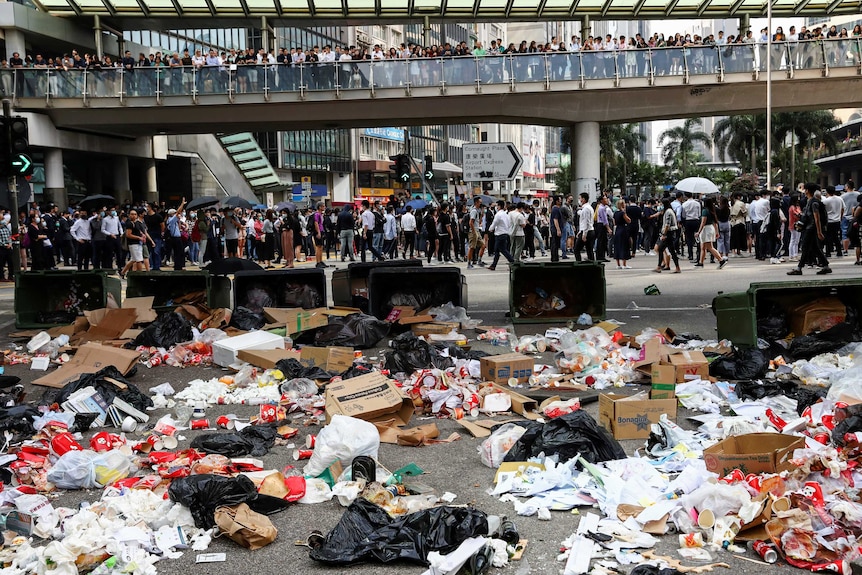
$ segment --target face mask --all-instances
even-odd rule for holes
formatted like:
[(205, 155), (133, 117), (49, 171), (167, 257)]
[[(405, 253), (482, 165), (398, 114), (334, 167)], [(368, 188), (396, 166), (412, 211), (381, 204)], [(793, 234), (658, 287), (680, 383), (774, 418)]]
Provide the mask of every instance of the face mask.
[(38, 224), (42, 221), (41, 220), (39, 217), (35, 217), (37, 218), (34, 218), (34, 222), (37, 224)]
[(11, 220), (11, 216), (8, 213), (3, 216), (3, 221), (8, 224)]
[(117, 212), (115, 211), (111, 211), (111, 216), (117, 216)]
[(103, 211), (98, 214), (102, 217), (105, 217), (105, 212)]

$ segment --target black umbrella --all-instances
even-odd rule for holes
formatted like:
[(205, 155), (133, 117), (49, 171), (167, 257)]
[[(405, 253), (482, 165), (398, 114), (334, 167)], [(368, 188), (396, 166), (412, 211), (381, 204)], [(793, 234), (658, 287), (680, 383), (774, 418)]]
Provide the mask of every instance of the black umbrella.
[(245, 258), (240, 258), (233, 257), (215, 260), (202, 269), (206, 269), (211, 275), (228, 275), (244, 270), (263, 271), (263, 268), (254, 262)]
[(288, 201), (284, 201), (276, 204), (275, 209), (278, 213), (279, 212), (285, 209), (293, 213), (296, 209), (295, 203)]
[(209, 207), (215, 205), (219, 202), (218, 198), (211, 196), (203, 196), (201, 197), (195, 198), (189, 202), (186, 206), (186, 210), (195, 210)]
[(87, 208), (91, 205), (95, 205), (95, 207), (113, 206), (116, 202), (113, 196), (102, 194), (94, 194), (86, 197), (79, 202), (79, 206), (83, 208)]
[(237, 207), (245, 209), (251, 209), (253, 205), (249, 201), (241, 197), (233, 196), (222, 202), (226, 206), (235, 208)]

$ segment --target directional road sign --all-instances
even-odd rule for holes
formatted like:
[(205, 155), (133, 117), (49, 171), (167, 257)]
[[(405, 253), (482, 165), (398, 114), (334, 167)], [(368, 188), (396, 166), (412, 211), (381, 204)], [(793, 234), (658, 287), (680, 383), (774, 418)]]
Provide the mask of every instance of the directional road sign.
[(476, 143), (463, 145), (463, 181), (468, 182), (505, 181), (513, 180), (521, 167), (524, 160), (514, 144), (503, 142), (499, 143)]
[(14, 154), (10, 162), (11, 172), (15, 175), (29, 175), (32, 171), (32, 161), (30, 157), (24, 154)]

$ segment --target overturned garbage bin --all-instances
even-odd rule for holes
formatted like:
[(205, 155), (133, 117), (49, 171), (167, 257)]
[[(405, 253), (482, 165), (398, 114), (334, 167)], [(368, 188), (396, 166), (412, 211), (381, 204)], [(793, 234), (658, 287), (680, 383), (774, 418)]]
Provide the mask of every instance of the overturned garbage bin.
[(284, 308), (299, 308), (310, 309), (327, 306), (326, 277), (324, 269), (313, 268), (311, 269), (287, 269), (262, 271), (252, 270), (244, 270), (235, 273), (233, 283), (235, 308), (244, 307), (258, 313), (265, 307)]
[(759, 337), (768, 340), (782, 339), (790, 335), (801, 336), (816, 331), (825, 331), (837, 324), (846, 321), (848, 309), (857, 314), (862, 308), (862, 278), (752, 283), (746, 292), (720, 293), (713, 299), (712, 308), (716, 317), (718, 338), (731, 340), (736, 346), (755, 347)]
[(358, 262), (349, 264), (346, 269), (338, 269), (333, 272), (331, 283), (333, 305), (360, 308), (364, 313), (368, 313), (368, 277), (372, 269), (415, 267), (422, 267), (422, 260), (417, 259), (401, 260), (394, 259), (377, 262)]
[(594, 320), (606, 318), (606, 285), (603, 265), (595, 262), (537, 262), (510, 264), (509, 281), (509, 304), (510, 316), (513, 323), (547, 323), (566, 322), (577, 319), (583, 313), (589, 314)]
[(85, 271), (59, 270), (57, 271), (37, 271), (20, 273), (15, 278), (14, 305), (16, 327), (24, 329), (39, 329), (72, 323), (76, 317), (87, 311), (108, 307), (109, 302), (117, 307), (121, 306), (122, 288), (120, 279), (108, 276), (106, 272), (98, 271)]
[(131, 272), (127, 274), (126, 297), (143, 297), (150, 296), (154, 298), (153, 309), (159, 313), (173, 310), (184, 298), (199, 293), (203, 293), (206, 305), (211, 308), (230, 308), (230, 279), (224, 276), (217, 276), (211, 275), (206, 271), (176, 271), (159, 271)]
[(419, 311), (429, 307), (438, 306), (451, 302), (456, 306), (467, 307), (467, 282), (458, 267), (438, 267), (434, 268), (412, 267), (403, 268), (376, 268), (371, 270), (368, 276), (368, 292), (369, 296), (368, 313), (380, 319), (386, 318), (394, 306), (410, 306)]

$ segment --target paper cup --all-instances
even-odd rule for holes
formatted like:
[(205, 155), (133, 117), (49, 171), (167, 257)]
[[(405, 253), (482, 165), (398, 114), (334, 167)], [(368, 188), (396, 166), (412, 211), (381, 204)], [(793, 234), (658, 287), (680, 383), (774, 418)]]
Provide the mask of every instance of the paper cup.
[(124, 419), (122, 423), (121, 428), (123, 432), (130, 433), (135, 431), (137, 427), (137, 420), (130, 416), (129, 416)]
[(161, 441), (163, 448), (169, 450), (176, 449), (178, 445), (178, 441), (176, 437), (170, 436), (164, 436)]
[(789, 510), (791, 506), (790, 498), (784, 497), (779, 497), (774, 500), (772, 506), (773, 511), (781, 512), (785, 512)]
[(713, 512), (709, 509), (703, 509), (699, 514), (697, 519), (697, 523), (700, 528), (705, 529), (709, 529), (715, 526), (715, 517)]
[(306, 448), (310, 449), (314, 449), (316, 442), (316, 436), (314, 435), (308, 435), (305, 442)]
[(235, 415), (222, 415), (216, 419), (216, 423), (218, 427), (231, 430), (235, 427)]
[(155, 450), (158, 451), (162, 449), (164, 445), (163, 441), (161, 439), (158, 435), (153, 434), (146, 438), (145, 442), (150, 446), (151, 450)]

